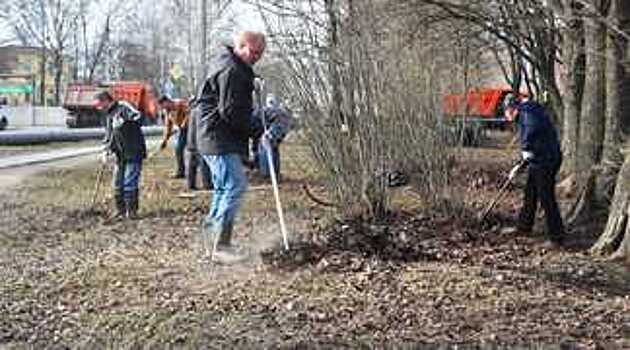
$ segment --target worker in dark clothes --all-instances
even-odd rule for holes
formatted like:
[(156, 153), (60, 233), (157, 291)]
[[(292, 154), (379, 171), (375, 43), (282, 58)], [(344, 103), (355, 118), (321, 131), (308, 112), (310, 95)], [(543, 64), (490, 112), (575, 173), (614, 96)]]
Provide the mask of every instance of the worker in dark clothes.
[(197, 173), (199, 172), (201, 176), (203, 187), (206, 190), (210, 190), (213, 188), (210, 174), (210, 170), (205, 162), (201, 157), (198, 150), (197, 141), (197, 132), (199, 121), (199, 116), (200, 110), (196, 108), (197, 100), (193, 98), (189, 102), (189, 106), (190, 112), (188, 124), (188, 134), (186, 147), (188, 159), (187, 172), (187, 186), (189, 190), (197, 190)]
[[(561, 165), (562, 157), (557, 131), (542, 106), (536, 102), (521, 100), (514, 96), (508, 103), (505, 112), (506, 119), (515, 123), (520, 143), (523, 163), (526, 167), (528, 176), (524, 194), (524, 202), (519, 214), (517, 226), (511, 230), (515, 232), (531, 232), (539, 202), (545, 212), (547, 236), (554, 245), (562, 245), (565, 236), (564, 227), (555, 195), (555, 177)], [(516, 166), (510, 173), (510, 178), (514, 178), (523, 167)]]
[(224, 262), (233, 262), (241, 259), (244, 255), (239, 247), (232, 243), (232, 236), (235, 219), (239, 211), (248, 183), (243, 167), (243, 159), (248, 157), (248, 146), (251, 135), (254, 81), (254, 72), (252, 67), (262, 56), (266, 46), (265, 37), (262, 33), (244, 31), (237, 35), (232, 46), (227, 46), (212, 64), (210, 72), (202, 85), (198, 98), (198, 107), (200, 111), (197, 132), (197, 146), (200, 154), (210, 169), (214, 191), (209, 211), (203, 224), (202, 231), (205, 242), (213, 241), (213, 247), (206, 246), (210, 259)]
[(115, 167), (112, 179), (117, 217), (136, 218), (139, 204), (139, 183), (143, 161), (146, 156), (146, 147), (145, 138), (141, 129), (142, 121), (142, 114), (125, 101), (115, 101), (109, 92), (105, 91), (96, 95), (97, 107), (105, 111), (106, 115), (106, 133), (103, 141), (104, 147), (102, 158), (102, 162), (108, 162), (112, 155), (115, 156)]

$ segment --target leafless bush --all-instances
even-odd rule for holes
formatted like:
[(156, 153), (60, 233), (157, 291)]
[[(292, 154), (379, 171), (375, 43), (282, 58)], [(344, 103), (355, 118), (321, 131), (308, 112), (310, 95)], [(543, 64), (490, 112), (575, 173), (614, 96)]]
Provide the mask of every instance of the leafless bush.
[(293, 107), (302, 118), (306, 136), (318, 166), (327, 176), (328, 189), (340, 207), (348, 214), (365, 214), (377, 219), (386, 216), (391, 198), (386, 174), (393, 171), (400, 171), (407, 175), (417, 187), (419, 193), (428, 201), (435, 201), (443, 196), (448, 185), (450, 152), (441, 133), (440, 110), (441, 93), (453, 78), (452, 67), (444, 62), (445, 51), (440, 45), (449, 46), (435, 37), (414, 37), (407, 25), (402, 25), (387, 14), (387, 3), (382, 1), (343, 2), (343, 6), (327, 1), (318, 4), (294, 2), (290, 5), (260, 0), (259, 4), (275, 43), (280, 47), (280, 56), (287, 68), (283, 94), (290, 99)]

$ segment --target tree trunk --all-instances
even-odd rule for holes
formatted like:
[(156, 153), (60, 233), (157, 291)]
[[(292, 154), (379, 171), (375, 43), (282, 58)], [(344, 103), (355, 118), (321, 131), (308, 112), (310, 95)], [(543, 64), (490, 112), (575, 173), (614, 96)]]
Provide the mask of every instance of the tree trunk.
[(621, 136), (621, 97), (624, 93), (624, 69), (622, 64), (625, 52), (626, 41), (619, 30), (623, 30), (621, 24), (630, 6), (624, 5), (622, 0), (613, 0), (611, 4), (608, 21), (609, 25), (606, 46), (606, 79), (605, 88), (606, 99), (605, 130), (602, 153), (602, 159), (594, 193), (596, 202), (603, 203), (608, 203), (612, 197), (614, 181), (619, 170), (619, 166), (623, 161), (620, 149), (622, 141)]
[(345, 124), (345, 119), (342, 113), (341, 113), (343, 102), (341, 87), (341, 82), (338, 65), (339, 53), (339, 39), (338, 22), (335, 0), (325, 0), (326, 11), (328, 19), (328, 33), (329, 51), (328, 64), (331, 88), (332, 88), (332, 100), (330, 105), (331, 115), (334, 123)]
[[(586, 63), (586, 73), (584, 85), (584, 93), (582, 103), (582, 111), (579, 123), (579, 134), (577, 152), (577, 170), (576, 177), (578, 188), (585, 188), (589, 180), (589, 175), (600, 159), (604, 135), (605, 107), (605, 58), (602, 54), (605, 49), (606, 29), (600, 18), (596, 18), (588, 15), (585, 19), (585, 41)], [(588, 215), (591, 210), (592, 198), (587, 197), (581, 198), (586, 202), (579, 206), (586, 210), (584, 214)]]
[[(621, 88), (622, 96), (628, 96), (630, 93), (630, 47), (628, 38), (630, 35), (630, 2), (626, 1), (620, 0), (619, 5), (621, 15), (620, 22), (620, 26), (625, 35), (624, 39), (623, 66), (623, 80)], [(622, 102), (620, 114), (620, 129), (622, 134), (630, 134), (630, 118), (627, 117), (630, 113), (630, 105)]]
[(41, 59), (40, 72), (40, 104), (45, 106), (46, 102), (46, 73), (47, 54), (46, 50), (43, 46), (42, 49)]
[(202, 0), (201, 5), (201, 42), (200, 71), (200, 75), (198, 79), (200, 86), (205, 81), (207, 73), (208, 60), (207, 55), (207, 50), (208, 18), (208, 0)]
[(630, 9), (630, 6), (621, 4), (622, 0), (614, 0), (610, 10), (609, 27), (606, 44), (606, 108), (605, 133), (602, 157), (604, 167), (609, 163), (618, 163), (621, 159), (620, 147), (621, 143), (620, 116), (621, 90), (624, 72), (621, 64), (624, 57), (626, 44), (623, 37), (619, 32), (623, 14), (621, 11), (624, 7)]
[(356, 21), (358, 17), (354, 1), (352, 0), (347, 0), (347, 30), (344, 32), (347, 43), (345, 43), (347, 59), (348, 62), (345, 82), (340, 76), (340, 86), (339, 91), (343, 87), (345, 94), (342, 98), (344, 105), (342, 112), (342, 122), (346, 124), (351, 135), (354, 135), (356, 128), (356, 109), (355, 94), (357, 83), (357, 79), (358, 75), (356, 70), (358, 58), (357, 57), (358, 33), (359, 33)]
[(595, 244), (591, 249), (591, 253), (597, 255), (607, 255), (613, 253), (612, 258), (630, 258), (630, 225), (628, 225), (628, 218), (630, 214), (630, 153), (626, 152), (625, 160), (617, 178), (614, 195), (607, 224), (604, 232)]
[(61, 100), (61, 84), (62, 76), (64, 72), (63, 66), (64, 64), (63, 53), (56, 53), (54, 63), (55, 67), (54, 86), (55, 105), (58, 106)]
[(582, 93), (583, 89), (585, 62), (584, 49), (582, 40), (584, 35), (583, 21), (577, 16), (579, 15), (569, 8), (566, 13), (566, 18), (573, 18), (569, 21), (569, 25), (563, 37), (563, 49), (564, 54), (563, 58), (565, 63), (563, 78), (566, 92), (563, 99), (563, 106), (562, 147), (564, 156), (563, 167), (563, 173), (575, 174), (577, 170), (576, 164), (578, 139), (579, 134)]
[[(104, 31), (101, 35), (98, 47), (94, 53), (91, 61), (89, 61), (87, 80), (87, 84), (91, 84), (94, 78), (95, 71), (97, 67), (101, 62), (101, 59), (105, 56), (105, 52), (108, 46), (109, 40), (111, 15), (108, 14), (106, 18)], [(109, 71), (109, 66), (108, 68), (106, 64), (106, 71)], [(88, 55), (86, 50), (86, 58), (87, 60)], [(86, 65), (88, 61), (86, 60)]]
[(91, 83), (93, 76), (92, 78), (93, 73), (89, 69), (90, 62), (89, 55), (89, 40), (87, 34), (87, 21), (84, 14), (81, 18), (81, 25), (83, 40), (83, 56), (84, 54), (83, 63), (84, 61), (83, 68), (83, 72), (82, 77), (85, 82), (87, 79), (87, 83)]

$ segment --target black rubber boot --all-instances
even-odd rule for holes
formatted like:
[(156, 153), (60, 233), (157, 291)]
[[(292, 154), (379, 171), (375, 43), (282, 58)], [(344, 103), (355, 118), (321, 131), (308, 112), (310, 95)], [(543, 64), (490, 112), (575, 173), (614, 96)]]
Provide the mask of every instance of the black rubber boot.
[(113, 216), (117, 218), (124, 218), (126, 213), (126, 205), (124, 195), (122, 191), (115, 191), (114, 196), (115, 212)]
[(180, 137), (177, 148), (175, 151), (176, 169), (175, 178), (185, 178), (186, 171), (185, 166), (185, 149), (186, 139), (184, 134), (184, 137)]
[(187, 188), (192, 191), (197, 190), (196, 184), (197, 180), (198, 156), (197, 154), (189, 151), (187, 154), (188, 163), (186, 168), (186, 172)]
[(218, 243), (219, 246), (226, 247), (231, 245), (232, 234), (233, 230), (233, 225), (231, 224), (227, 224), (223, 229), (220, 234), (219, 240)]
[(127, 203), (127, 218), (131, 219), (135, 219), (139, 217), (137, 215), (139, 204), (139, 193), (136, 189), (136, 191), (132, 191), (129, 196)]

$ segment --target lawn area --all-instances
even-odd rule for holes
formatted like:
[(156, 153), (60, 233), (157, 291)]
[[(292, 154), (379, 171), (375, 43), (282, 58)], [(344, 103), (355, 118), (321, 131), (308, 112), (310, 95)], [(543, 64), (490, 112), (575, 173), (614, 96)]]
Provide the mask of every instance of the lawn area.
[(500, 234), (500, 226), (509, 222), (518, 205), (521, 192), (514, 188), (492, 216), (490, 226), (474, 222), (475, 212), (496, 194), (511, 158), (500, 146), (466, 150), (461, 160), (454, 165), (454, 188), (466, 205), (457, 216), (436, 213), (414, 195), (413, 185), (394, 189), (395, 214), (386, 223), (366, 223), (354, 218), (339, 218), (331, 208), (318, 205), (306, 196), (301, 185), (306, 183), (316, 195), (327, 198), (317, 171), (302, 140), (292, 139), (282, 145), (283, 179), (280, 192), (292, 244), (290, 253), (280, 250), (281, 237), (271, 186), (262, 180), (252, 180), (235, 231), (235, 241), (250, 248), (251, 259), (236, 266), (218, 266), (202, 259), (198, 224), (207, 211), (209, 193), (180, 197), (185, 183), (168, 177), (174, 162), (167, 152), (145, 161), (141, 187), (140, 220), (111, 221), (106, 216), (111, 203), (107, 174), (100, 189), (95, 210), (89, 211), (98, 167), (94, 162), (74, 169), (49, 171), (2, 195), (0, 222), (0, 348), (39, 348), (273, 348), (404, 347), (494, 349), (498, 348), (573, 349), (626, 349), (630, 347), (630, 274), (625, 267), (594, 259), (585, 254), (584, 243), (598, 233), (578, 229), (568, 249), (545, 250), (541, 234), (510, 236)]

